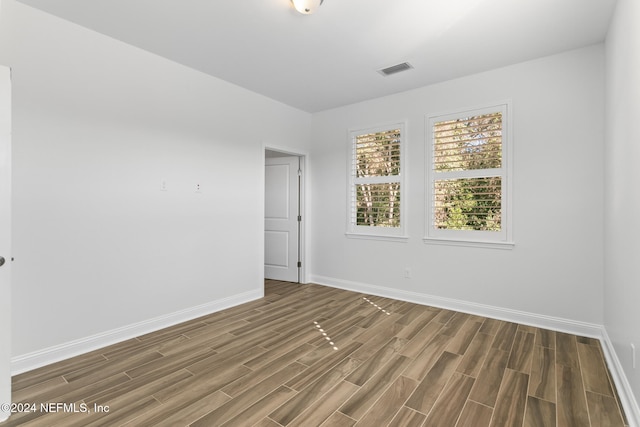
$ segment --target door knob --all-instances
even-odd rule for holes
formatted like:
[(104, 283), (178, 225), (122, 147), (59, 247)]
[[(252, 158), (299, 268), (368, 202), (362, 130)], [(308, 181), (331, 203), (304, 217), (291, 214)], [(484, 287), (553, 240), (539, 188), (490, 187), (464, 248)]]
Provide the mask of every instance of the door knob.
[(5, 261), (5, 258), (1, 256), (0, 257), (0, 267), (4, 265)]

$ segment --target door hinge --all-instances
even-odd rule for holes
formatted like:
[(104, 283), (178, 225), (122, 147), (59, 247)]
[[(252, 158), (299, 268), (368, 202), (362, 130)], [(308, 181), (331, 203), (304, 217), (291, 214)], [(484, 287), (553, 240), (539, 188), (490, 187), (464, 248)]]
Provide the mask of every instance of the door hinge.
[(300, 261), (298, 261), (297, 266), (299, 268), (303, 267), (302, 266), (302, 262)]
[(298, 215), (298, 220), (297, 218), (298, 222), (300, 222), (302, 221), (302, 216), (300, 215)]

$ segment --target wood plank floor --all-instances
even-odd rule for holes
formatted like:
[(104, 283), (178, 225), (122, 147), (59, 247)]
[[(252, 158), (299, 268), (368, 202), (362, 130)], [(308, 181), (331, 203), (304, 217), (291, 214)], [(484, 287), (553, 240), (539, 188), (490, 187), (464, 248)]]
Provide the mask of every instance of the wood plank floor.
[(13, 377), (13, 401), (32, 405), (15, 414), (3, 426), (221, 426), (417, 426), (470, 427), (623, 426), (627, 424), (597, 340), (462, 313), (319, 286), (266, 281), (265, 298)]

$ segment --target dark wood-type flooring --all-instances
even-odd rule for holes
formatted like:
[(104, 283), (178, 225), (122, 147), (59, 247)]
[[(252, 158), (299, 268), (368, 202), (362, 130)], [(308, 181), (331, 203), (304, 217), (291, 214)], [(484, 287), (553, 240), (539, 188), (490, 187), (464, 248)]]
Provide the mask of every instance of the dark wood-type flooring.
[[(1, 427), (10, 426), (242, 426), (276, 427), (281, 426), (384, 426), (473, 427), (620, 426), (627, 425), (597, 340), (446, 310), (320, 286), (267, 281), (265, 298), (16, 376), (13, 380), (13, 401), (37, 405), (36, 411), (16, 413)], [(48, 403), (49, 414), (39, 406)]]

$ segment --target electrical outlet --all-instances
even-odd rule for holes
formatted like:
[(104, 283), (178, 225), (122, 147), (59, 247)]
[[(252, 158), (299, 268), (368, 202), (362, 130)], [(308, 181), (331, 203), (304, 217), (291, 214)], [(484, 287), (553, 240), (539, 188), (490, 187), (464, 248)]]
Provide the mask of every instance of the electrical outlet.
[(405, 267), (404, 273), (404, 277), (408, 279), (411, 278), (411, 269), (407, 267), (406, 269)]
[(160, 189), (162, 191), (167, 191), (167, 184), (166, 180), (162, 180), (161, 182)]
[(201, 185), (198, 183), (199, 184), (195, 184), (195, 192), (197, 193), (201, 193)]

